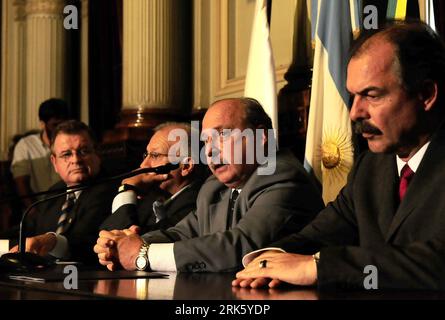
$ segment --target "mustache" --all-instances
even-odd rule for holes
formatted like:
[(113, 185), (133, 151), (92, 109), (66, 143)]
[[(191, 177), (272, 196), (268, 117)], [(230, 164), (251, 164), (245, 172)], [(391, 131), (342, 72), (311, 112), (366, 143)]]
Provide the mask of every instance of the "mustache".
[(382, 133), (379, 129), (365, 121), (366, 120), (358, 120), (353, 124), (354, 130), (354, 132), (358, 134), (362, 134), (367, 133), (365, 134), (381, 135)]

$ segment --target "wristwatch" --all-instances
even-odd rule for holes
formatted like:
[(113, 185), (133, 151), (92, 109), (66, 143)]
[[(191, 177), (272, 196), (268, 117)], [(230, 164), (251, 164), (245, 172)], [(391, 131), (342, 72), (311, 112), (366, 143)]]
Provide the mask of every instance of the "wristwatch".
[(312, 256), (317, 266), (317, 268), (319, 263), (320, 257), (320, 252), (315, 253), (313, 256)]
[(122, 184), (118, 189), (118, 193), (119, 193), (131, 190), (137, 193), (136, 194), (140, 193), (139, 192), (138, 188), (136, 186), (129, 184)]
[(148, 252), (150, 244), (148, 244), (145, 242), (143, 242), (139, 251), (138, 257), (137, 257), (135, 262), (136, 268), (137, 270), (142, 271), (148, 269), (149, 269), (149, 263)]

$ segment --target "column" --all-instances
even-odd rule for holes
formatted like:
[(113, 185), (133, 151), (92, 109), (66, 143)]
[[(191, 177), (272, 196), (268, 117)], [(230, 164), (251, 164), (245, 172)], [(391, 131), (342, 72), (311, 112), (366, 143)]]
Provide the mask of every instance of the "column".
[(53, 97), (63, 98), (65, 95), (65, 57), (66, 53), (65, 36), (65, 30), (63, 26), (64, 15), (63, 10), (65, 4), (65, 0), (27, 0), (25, 5), (26, 25), (25, 29), (26, 55), (26, 82), (25, 86), (26, 112), (26, 128), (29, 129), (38, 127), (38, 109), (41, 102), (46, 99)]
[(26, 116), (24, 102), (24, 54), (25, 50), (24, 37), (25, 16), (24, 12), (25, 0), (2, 0), (2, 26), (1, 49), (1, 88), (0, 92), (1, 96), (0, 111), (0, 161), (7, 160), (9, 155), (9, 148), (13, 136), (18, 133), (24, 131)]
[(88, 42), (89, 40), (88, 35), (88, 21), (88, 10), (89, 0), (81, 0), (81, 21), (80, 25), (81, 31), (81, 67), (80, 80), (81, 101), (80, 120), (88, 124), (89, 122), (89, 90), (88, 71), (89, 73), (88, 65), (89, 61), (88, 56), (88, 49), (89, 51)]
[(174, 118), (189, 116), (191, 105), (191, 98), (192, 90), (190, 49), (191, 31), (189, 20), (191, 21), (190, 1), (176, 0), (124, 0), (123, 5), (123, 101), (122, 120), (118, 127), (151, 127), (160, 122)]

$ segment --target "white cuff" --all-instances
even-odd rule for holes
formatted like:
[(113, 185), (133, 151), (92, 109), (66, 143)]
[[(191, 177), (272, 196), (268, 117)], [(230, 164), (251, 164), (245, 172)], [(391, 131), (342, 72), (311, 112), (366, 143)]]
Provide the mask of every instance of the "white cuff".
[(0, 240), (0, 257), (4, 254), (8, 253), (10, 249), (9, 246), (10, 241), (5, 239), (1, 239), (3, 240)]
[(56, 258), (63, 259), (68, 259), (70, 255), (69, 249), (68, 242), (67, 238), (62, 235), (58, 234), (54, 232), (48, 232), (48, 234), (52, 234), (56, 236), (56, 243), (53, 249), (47, 253)]
[(150, 244), (149, 253), (148, 251), (150, 268), (152, 271), (177, 272), (176, 265), (174, 255), (174, 243), (163, 243), (161, 244)]
[(286, 251), (280, 248), (274, 247), (267, 247), (269, 248), (264, 248), (253, 251), (245, 255), (242, 259), (242, 263), (244, 267), (245, 267), (253, 260), (258, 256), (265, 252), (266, 251), (276, 251), (280, 252), (285, 253)]
[(128, 204), (136, 204), (137, 202), (137, 196), (135, 192), (131, 190), (127, 190), (129, 191), (122, 192), (116, 195), (114, 199), (113, 198), (112, 209), (112, 213), (113, 213), (122, 206)]

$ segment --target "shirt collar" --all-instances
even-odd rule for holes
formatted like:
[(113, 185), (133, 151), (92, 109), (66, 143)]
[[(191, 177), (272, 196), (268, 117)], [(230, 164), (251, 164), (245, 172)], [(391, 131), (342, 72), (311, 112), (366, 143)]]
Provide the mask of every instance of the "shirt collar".
[(416, 172), (423, 158), (430, 143), (430, 141), (429, 141), (422, 146), (422, 148), (417, 151), (412, 158), (408, 160), (408, 162), (401, 160), (399, 156), (396, 156), (397, 165), (399, 177), (400, 177), (402, 168), (407, 164), (408, 164), (411, 169), (414, 173)]
[[(82, 190), (78, 190), (80, 191), (75, 191), (74, 193), (76, 201), (77, 200), (82, 192)], [(68, 198), (72, 193), (68, 193), (66, 196), (67, 200)], [(67, 191), (70, 190), (68, 186)]]

